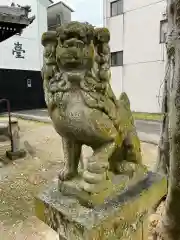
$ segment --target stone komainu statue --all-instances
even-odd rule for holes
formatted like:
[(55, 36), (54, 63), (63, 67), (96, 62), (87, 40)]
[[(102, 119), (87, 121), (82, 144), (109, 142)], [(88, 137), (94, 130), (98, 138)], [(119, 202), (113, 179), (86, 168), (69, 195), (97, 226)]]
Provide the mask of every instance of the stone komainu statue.
[(43, 34), (42, 39), (42, 43), (44, 47), (44, 64), (42, 72), (45, 99), (51, 119), (57, 132), (62, 138), (65, 161), (65, 167), (58, 177), (63, 181), (73, 179), (78, 173), (78, 166), (81, 156), (81, 151), (82, 145), (90, 146), (94, 152), (92, 156), (88, 160), (87, 168), (84, 170), (83, 178), (86, 183), (83, 190), (90, 191), (89, 184), (95, 184), (102, 180), (108, 170), (118, 174), (122, 173), (133, 166), (133, 164), (141, 164), (141, 159), (140, 142), (137, 136), (130, 107), (130, 103), (126, 94), (122, 93), (119, 100), (117, 100), (111, 88), (110, 81), (111, 77), (110, 70), (110, 51), (109, 44), (110, 36), (109, 31), (105, 28), (95, 28), (91, 25), (87, 23), (71, 22), (60, 27), (55, 31), (50, 31)]

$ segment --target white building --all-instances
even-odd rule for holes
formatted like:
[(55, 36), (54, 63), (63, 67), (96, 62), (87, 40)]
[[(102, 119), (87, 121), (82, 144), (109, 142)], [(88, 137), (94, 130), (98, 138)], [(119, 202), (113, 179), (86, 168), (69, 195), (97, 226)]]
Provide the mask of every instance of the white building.
[[(42, 64), (42, 54), (43, 48), (41, 45), (41, 37), (43, 32), (47, 30), (47, 7), (53, 2), (48, 0), (16, 0), (16, 4), (18, 4), (22, 6), (26, 5), (30, 5), (32, 9), (31, 15), (35, 15), (36, 18), (32, 24), (25, 29), (21, 35), (16, 35), (8, 39), (0, 44), (0, 69), (9, 69), (35, 71), (40, 71)], [(13, 52), (16, 43), (22, 44), (22, 52), (21, 57), (18, 58), (14, 51), (14, 55)]]
[[(8, 39), (0, 44), (0, 98), (6, 98), (10, 100), (11, 105), (12, 109), (27, 109), (43, 107), (45, 106), (43, 89), (42, 87), (41, 70), (43, 63), (43, 47), (41, 44), (41, 39), (43, 32), (47, 31), (48, 27), (48, 22), (57, 19), (59, 12), (63, 12), (66, 19), (66, 13), (72, 15), (71, 14), (71, 10), (67, 7), (68, 11), (65, 7), (61, 1), (57, 4), (53, 4), (53, 0), (14, 0), (16, 4), (18, 4), (22, 6), (29, 5), (31, 6), (32, 11), (31, 15), (35, 15), (35, 19), (31, 25), (24, 29), (22, 35), (16, 35)], [(8, 5), (8, 0), (6, 4), (5, 0), (3, 4)], [(71, 20), (68, 14), (68, 16), (67, 20)], [(57, 25), (60, 23), (58, 21)], [(1, 105), (0, 108), (1, 111)]]
[(112, 86), (117, 98), (123, 90), (128, 94), (131, 102), (131, 107), (133, 111), (142, 112), (161, 112), (161, 101), (163, 86), (163, 81), (165, 73), (165, 61), (166, 57), (165, 46), (165, 36), (167, 23), (166, 16), (166, 0), (140, 0), (136, 1), (132, 0), (104, 0), (104, 25), (109, 28), (111, 35), (110, 48), (111, 46), (112, 82)]
[(61, 24), (67, 23), (71, 21), (71, 15), (73, 11), (74, 13), (73, 9), (72, 9), (63, 2), (61, 1), (58, 2), (53, 4), (51, 4), (48, 8), (48, 29), (50, 30), (54, 30), (56, 29), (58, 25), (63, 25)]

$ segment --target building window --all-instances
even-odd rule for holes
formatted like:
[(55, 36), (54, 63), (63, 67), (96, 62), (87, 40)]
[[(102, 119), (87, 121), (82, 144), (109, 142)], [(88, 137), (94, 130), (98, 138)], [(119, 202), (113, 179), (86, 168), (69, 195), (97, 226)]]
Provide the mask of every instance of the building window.
[(167, 31), (167, 20), (164, 20), (160, 21), (160, 43), (166, 43)]
[(123, 14), (123, 0), (119, 0), (109, 3), (111, 4), (110, 9), (111, 7), (111, 17)]
[(120, 52), (115, 52), (111, 53), (111, 66), (123, 66), (123, 51), (118, 51)]
[(27, 79), (27, 87), (30, 88), (32, 87), (31, 79)]

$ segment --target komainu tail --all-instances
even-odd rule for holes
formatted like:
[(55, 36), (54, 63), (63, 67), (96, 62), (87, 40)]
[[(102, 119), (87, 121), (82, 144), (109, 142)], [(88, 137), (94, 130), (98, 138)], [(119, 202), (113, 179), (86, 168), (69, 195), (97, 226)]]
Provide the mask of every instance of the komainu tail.
[(141, 149), (140, 140), (137, 134), (135, 125), (133, 115), (131, 111), (130, 105), (130, 101), (126, 93), (124, 91), (120, 96), (119, 101), (120, 105), (124, 107), (126, 116), (127, 124), (127, 136), (125, 140), (125, 146), (129, 149), (127, 153), (126, 159), (130, 162), (133, 162), (141, 164), (142, 162)]
[(119, 99), (119, 103), (122, 107), (122, 104), (125, 110), (126, 110), (127, 118), (128, 119), (130, 124), (132, 124), (132, 127), (133, 125), (135, 130), (134, 121), (133, 115), (131, 111), (130, 101), (126, 93), (124, 92), (122, 92)]
[(124, 105), (126, 109), (131, 111), (130, 108), (130, 101), (126, 93), (124, 92), (122, 92), (120, 96), (119, 101), (120, 104), (124, 104)]

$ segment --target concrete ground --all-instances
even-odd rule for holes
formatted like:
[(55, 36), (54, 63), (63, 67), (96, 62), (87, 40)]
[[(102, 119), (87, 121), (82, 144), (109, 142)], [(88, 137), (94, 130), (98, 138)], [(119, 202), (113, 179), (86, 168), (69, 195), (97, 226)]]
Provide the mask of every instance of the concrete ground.
[[(135, 120), (137, 129), (139, 132), (143, 132), (151, 134), (155, 134), (159, 135), (160, 134), (161, 126), (160, 122), (156, 121), (151, 121), (139, 120)], [(30, 110), (15, 112), (18, 114), (22, 114), (31, 116), (35, 116), (44, 118), (48, 117), (48, 113), (46, 109), (33, 109), (35, 110)]]
[[(160, 135), (161, 127), (161, 123), (156, 121), (152, 121), (136, 120), (135, 123), (139, 137), (142, 141), (147, 142), (153, 143), (154, 144), (158, 144)], [(18, 116), (24, 119), (32, 120), (36, 120), (44, 122), (51, 122), (50, 117), (49, 119), (48, 113), (46, 109), (36, 109), (32, 110), (28, 110), (24, 111), (14, 112), (13, 115), (18, 117)]]
[[(25, 143), (26, 148), (29, 152), (25, 159), (18, 160), (7, 165), (0, 169), (0, 240), (54, 240), (58, 239), (57, 234), (36, 218), (34, 210), (34, 196), (45, 187), (47, 183), (51, 182), (58, 173), (63, 163), (63, 156), (61, 144), (61, 139), (50, 124), (38, 123), (36, 122), (19, 120), (21, 135), (22, 147)], [(143, 162), (151, 169), (152, 169), (156, 161), (157, 147), (154, 145), (142, 143)], [(85, 158), (93, 152), (88, 148), (83, 148)]]

